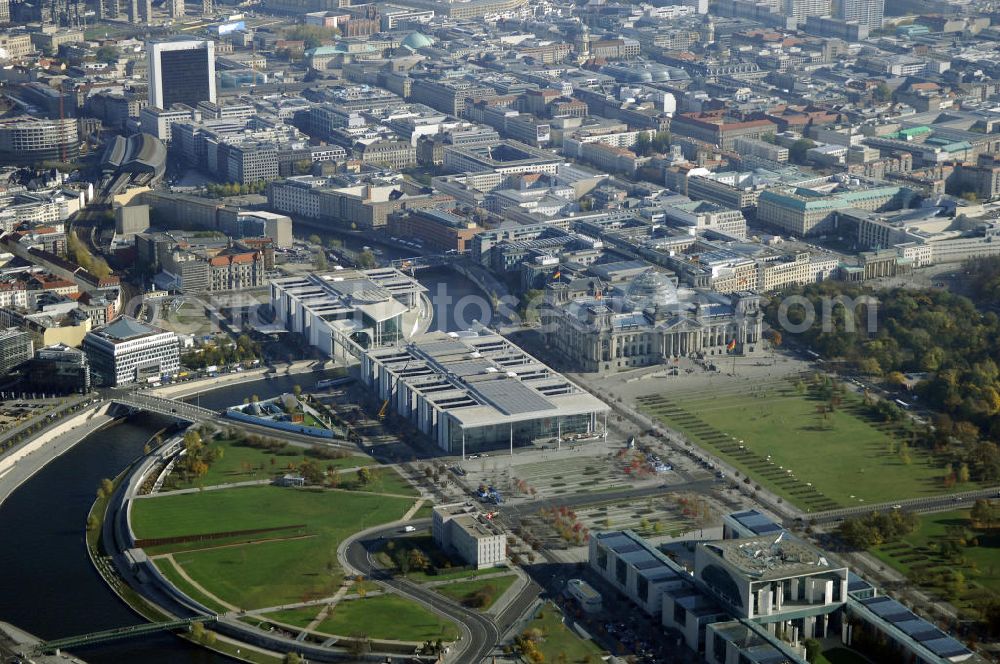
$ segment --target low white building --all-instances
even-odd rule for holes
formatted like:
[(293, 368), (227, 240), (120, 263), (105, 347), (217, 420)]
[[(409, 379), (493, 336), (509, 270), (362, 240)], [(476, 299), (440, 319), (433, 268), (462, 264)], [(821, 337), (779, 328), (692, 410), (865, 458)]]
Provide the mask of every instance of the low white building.
[(502, 529), (476, 508), (462, 503), (456, 503), (435, 507), (433, 514), (433, 537), (440, 548), (459, 557), (469, 565), (481, 569), (503, 565), (507, 562), (506, 536)]
[(603, 604), (601, 596), (591, 585), (581, 579), (574, 578), (567, 581), (567, 591), (580, 605), (583, 610), (588, 613), (596, 613), (602, 610)]

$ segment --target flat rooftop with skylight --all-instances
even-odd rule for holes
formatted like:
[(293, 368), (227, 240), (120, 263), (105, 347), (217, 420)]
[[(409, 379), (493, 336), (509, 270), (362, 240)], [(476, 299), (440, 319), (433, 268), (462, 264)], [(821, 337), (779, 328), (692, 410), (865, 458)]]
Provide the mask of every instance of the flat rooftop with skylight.
[(393, 412), (411, 422), (448, 452), (467, 452), (505, 447), (523, 446), (573, 435), (597, 435), (605, 433), (607, 405), (501, 336), (481, 328), (461, 333), (435, 333), (414, 338), (410, 343), (389, 348), (369, 349), (362, 358), (362, 377)]

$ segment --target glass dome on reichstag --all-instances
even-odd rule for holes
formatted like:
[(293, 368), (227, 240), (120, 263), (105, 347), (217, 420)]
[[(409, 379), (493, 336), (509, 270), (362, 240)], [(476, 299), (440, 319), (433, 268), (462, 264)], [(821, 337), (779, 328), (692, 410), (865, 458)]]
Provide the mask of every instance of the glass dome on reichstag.
[(666, 307), (675, 306), (678, 302), (678, 294), (676, 286), (667, 275), (654, 269), (649, 269), (635, 277), (626, 290), (626, 303), (634, 310), (655, 309), (658, 305)]
[(407, 37), (402, 40), (401, 45), (410, 47), (411, 49), (416, 50), (433, 46), (435, 40), (419, 32), (412, 32)]

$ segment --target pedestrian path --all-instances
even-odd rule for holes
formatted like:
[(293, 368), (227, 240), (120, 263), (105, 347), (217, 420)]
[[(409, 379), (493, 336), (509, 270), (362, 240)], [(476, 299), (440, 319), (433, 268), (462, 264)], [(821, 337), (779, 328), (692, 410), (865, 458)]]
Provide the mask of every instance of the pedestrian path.
[(233, 612), (239, 612), (240, 608), (225, 601), (212, 593), (199, 583), (187, 574), (186, 570), (175, 560), (171, 554), (165, 554), (162, 559), (167, 560), (171, 566), (175, 569), (180, 576), (197, 590), (209, 598)]
[(425, 503), (426, 499), (420, 497), (401, 519), (403, 521), (410, 521), (413, 517)]

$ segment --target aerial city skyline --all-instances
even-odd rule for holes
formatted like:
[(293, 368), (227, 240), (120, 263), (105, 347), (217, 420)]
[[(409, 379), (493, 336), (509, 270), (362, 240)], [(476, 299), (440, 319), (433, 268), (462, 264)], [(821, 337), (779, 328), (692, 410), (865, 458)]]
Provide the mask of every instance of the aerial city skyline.
[(526, 0), (201, 0), (0, 0), (0, 527), (11, 544), (0, 553), (0, 655), (4, 662), (344, 662), (728, 664), (957, 664), (995, 661), (1000, 630), (1000, 350), (1000, 105), (999, 12), (985, 0), (665, 0), (661, 2)]

